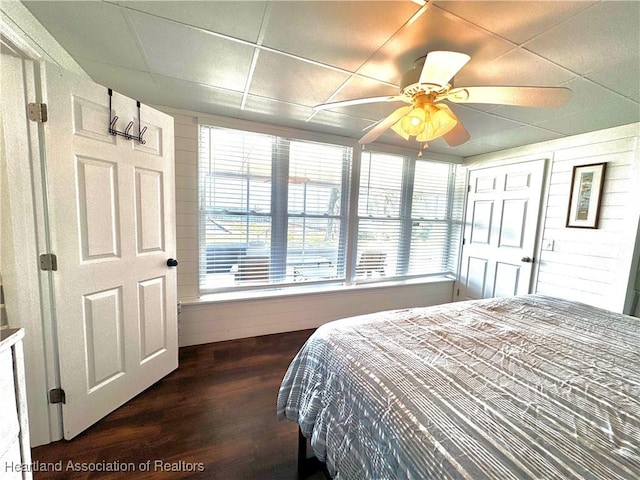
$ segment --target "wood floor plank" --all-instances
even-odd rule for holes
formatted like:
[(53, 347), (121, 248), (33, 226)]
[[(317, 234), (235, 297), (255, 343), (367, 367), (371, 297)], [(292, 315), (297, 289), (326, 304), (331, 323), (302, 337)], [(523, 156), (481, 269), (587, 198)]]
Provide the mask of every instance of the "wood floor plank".
[[(32, 449), (32, 458), (36, 462), (58, 465), (62, 461), (62, 472), (34, 472), (34, 480), (147, 479), (176, 479), (273, 480), (294, 479), (296, 471), (297, 428), (294, 423), (276, 420), (276, 402), (279, 385), (291, 359), (314, 330), (294, 332), (181, 348), (179, 368), (71, 441), (61, 441)], [(69, 462), (79, 467), (95, 465), (103, 469), (113, 467), (123, 470), (130, 464), (135, 471), (103, 472), (87, 472), (68, 470)], [(150, 472), (143, 472), (148, 462), (150, 466)]]

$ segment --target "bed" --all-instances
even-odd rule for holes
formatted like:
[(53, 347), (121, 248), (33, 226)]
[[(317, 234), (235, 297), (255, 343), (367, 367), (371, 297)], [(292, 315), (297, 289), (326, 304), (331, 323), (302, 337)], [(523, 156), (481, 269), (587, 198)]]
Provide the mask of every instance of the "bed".
[(640, 319), (552, 297), (531, 295), (470, 301), (430, 307), (388, 311), (330, 322), (317, 329), (292, 361), (281, 384), (277, 402), (278, 417), (298, 423), (301, 436), (310, 440), (311, 449), (332, 477), (339, 479), (565, 479), (640, 479)]

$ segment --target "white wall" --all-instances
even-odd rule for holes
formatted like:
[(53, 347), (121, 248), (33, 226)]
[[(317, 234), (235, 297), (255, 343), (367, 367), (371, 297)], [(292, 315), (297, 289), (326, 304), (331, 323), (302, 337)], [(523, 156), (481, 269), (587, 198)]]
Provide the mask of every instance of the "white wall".
[(180, 316), (179, 339), (181, 346), (189, 345), (313, 328), (336, 319), (391, 309), (435, 305), (452, 301), (454, 280), (450, 279), (428, 283), (408, 284), (392, 286), (349, 287), (334, 291), (290, 295), (238, 300), (222, 300), (211, 303), (197, 303), (183, 306)]
[[(632, 293), (635, 276), (634, 253), (640, 215), (640, 123), (629, 125), (465, 159), (465, 165), (471, 167), (480, 165), (510, 162), (534, 158), (549, 158), (550, 166), (544, 198), (542, 225), (538, 240), (538, 273), (534, 292), (562, 297), (621, 312), (628, 303), (628, 296)], [(599, 229), (565, 228), (573, 166), (607, 162)], [(542, 250), (543, 240), (554, 241), (553, 250)]]
[(177, 257), (179, 261), (178, 274), (178, 299), (182, 301), (192, 300), (198, 297), (198, 187), (197, 178), (198, 136), (197, 117), (171, 113), (174, 118), (175, 140), (176, 224)]

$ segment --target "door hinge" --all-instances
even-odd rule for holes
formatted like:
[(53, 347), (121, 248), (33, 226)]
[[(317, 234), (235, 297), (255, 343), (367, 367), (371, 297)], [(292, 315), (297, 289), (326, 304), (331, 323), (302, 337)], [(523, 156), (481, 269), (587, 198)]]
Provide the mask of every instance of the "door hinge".
[(458, 287), (456, 295), (458, 298), (460, 294), (460, 290)]
[(465, 245), (466, 243), (466, 238), (463, 238), (462, 241), (462, 245)]
[(48, 118), (47, 109), (47, 105), (44, 103), (28, 103), (28, 116), (29, 120), (40, 123), (46, 122)]
[(40, 258), (40, 269), (44, 271), (57, 271), (57, 258), (55, 254), (41, 254), (39, 258)]
[(471, 192), (471, 185), (469, 184), (468, 183), (467, 190), (468, 193)]
[(54, 388), (49, 391), (49, 403), (53, 404), (57, 404), (60, 403), (65, 404), (66, 402), (66, 396), (65, 391), (61, 388)]

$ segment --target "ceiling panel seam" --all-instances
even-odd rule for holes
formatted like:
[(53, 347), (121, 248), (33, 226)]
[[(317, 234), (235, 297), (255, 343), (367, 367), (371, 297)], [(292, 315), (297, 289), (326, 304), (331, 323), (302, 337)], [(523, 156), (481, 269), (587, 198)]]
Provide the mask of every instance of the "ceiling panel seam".
[[(240, 110), (245, 110), (250, 88), (260, 52), (260, 48), (255, 48), (247, 78), (241, 102)], [(263, 15), (259, 32), (258, 37), (256, 41), (256, 45), (262, 45), (266, 32), (267, 27), (271, 16), (271, 3), (267, 2)]]
[(161, 91), (160, 85), (156, 81), (149, 65), (150, 65), (147, 54), (140, 39), (136, 30), (131, 21), (129, 14), (120, 6), (119, 11), (123, 18), (131, 34), (135, 41), (143, 61), (146, 68), (146, 73), (149, 73), (156, 88)]
[(182, 22), (146, 12), (139, 11), (125, 6), (120, 6), (122, 8), (134, 11), (139, 14), (149, 16), (172, 23), (209, 35), (229, 41), (243, 45), (248, 46), (293, 59), (299, 61), (317, 66), (340, 73), (376, 82), (388, 86), (399, 88), (398, 84), (392, 83), (355, 72), (339, 67), (303, 57), (267, 46), (221, 33), (209, 30)]

